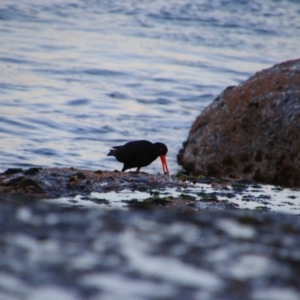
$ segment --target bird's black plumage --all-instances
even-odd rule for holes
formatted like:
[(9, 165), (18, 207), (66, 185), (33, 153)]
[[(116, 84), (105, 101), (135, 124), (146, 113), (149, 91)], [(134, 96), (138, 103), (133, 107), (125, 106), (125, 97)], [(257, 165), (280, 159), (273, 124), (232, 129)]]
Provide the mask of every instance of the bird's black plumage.
[(139, 172), (140, 168), (150, 165), (157, 157), (161, 157), (163, 168), (164, 173), (169, 173), (165, 157), (168, 151), (168, 149), (166, 145), (162, 143), (158, 142), (156, 143), (152, 143), (146, 140), (139, 140), (137, 141), (132, 141), (125, 144), (121, 146), (115, 146), (110, 149), (108, 156), (115, 156), (118, 161), (124, 163), (122, 171), (123, 172), (128, 169), (133, 168), (137, 168), (137, 172)]

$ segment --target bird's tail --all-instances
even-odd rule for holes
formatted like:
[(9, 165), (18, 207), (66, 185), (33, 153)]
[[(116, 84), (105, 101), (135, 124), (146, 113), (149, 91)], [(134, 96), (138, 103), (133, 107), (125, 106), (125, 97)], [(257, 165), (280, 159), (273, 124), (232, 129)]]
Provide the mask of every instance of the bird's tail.
[(108, 156), (115, 156), (116, 154), (117, 149), (121, 147), (122, 146), (114, 146), (116, 147), (112, 147), (107, 155)]
[(110, 149), (109, 154), (108, 152), (107, 156), (115, 156), (116, 149)]

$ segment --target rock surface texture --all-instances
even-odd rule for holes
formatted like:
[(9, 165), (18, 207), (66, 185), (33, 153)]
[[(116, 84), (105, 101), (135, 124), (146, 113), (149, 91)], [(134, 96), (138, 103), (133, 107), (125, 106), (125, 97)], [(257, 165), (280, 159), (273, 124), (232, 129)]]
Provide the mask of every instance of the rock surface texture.
[(292, 187), (300, 187), (300, 59), (277, 64), (269, 69), (259, 72), (239, 86), (229, 87), (207, 107), (195, 121), (190, 131), (187, 141), (183, 143), (183, 147), (178, 154), (178, 162), (184, 170), (194, 175), (221, 176), (231, 173), (237, 174), (249, 179), (264, 183), (276, 184)]

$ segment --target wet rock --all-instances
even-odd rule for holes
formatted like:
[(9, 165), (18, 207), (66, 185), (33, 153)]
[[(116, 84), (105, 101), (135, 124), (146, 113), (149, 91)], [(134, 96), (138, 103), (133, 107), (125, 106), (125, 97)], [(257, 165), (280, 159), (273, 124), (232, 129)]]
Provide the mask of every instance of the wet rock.
[(193, 124), (188, 137), (178, 155), (178, 162), (186, 172), (196, 175), (202, 174), (208, 176), (220, 177), (230, 173), (236, 174), (248, 179), (264, 183), (294, 187), (300, 187), (300, 59), (279, 64), (269, 69), (259, 72), (245, 82), (238, 86), (228, 88), (208, 106)]
[(74, 183), (78, 181), (78, 180), (77, 176), (72, 176), (68, 179), (68, 183)]
[(12, 179), (6, 183), (6, 186), (15, 186), (17, 185), (25, 179), (25, 177), (23, 176), (18, 176), (20, 177), (16, 177)]
[(77, 173), (76, 174), (77, 178), (81, 180), (87, 179), (86, 178), (86, 177), (84, 173), (83, 172), (79, 172)]
[(137, 199), (126, 200), (120, 201), (127, 204), (129, 208), (146, 209), (152, 209), (158, 206), (164, 206), (170, 203), (171, 200), (174, 200), (170, 197), (161, 197), (153, 196), (155, 197), (150, 197), (141, 201), (140, 201)]
[(26, 175), (34, 175), (39, 172), (40, 168), (30, 168), (23, 173)]
[[(25, 171), (20, 177), (18, 173), (11, 172), (0, 174), (0, 195), (7, 195), (21, 192), (17, 189), (21, 187), (24, 194), (28, 194), (45, 193), (47, 198), (62, 197), (66, 197), (78, 194), (83, 196), (95, 192), (102, 192), (119, 191), (125, 189), (145, 191), (157, 188), (164, 188), (174, 186), (185, 186), (185, 183), (178, 180), (173, 180), (170, 176), (160, 175), (142, 174), (105, 171), (97, 172), (87, 170), (80, 170), (72, 168), (41, 168), (36, 172), (32, 172), (31, 169)], [(31, 187), (30, 189), (26, 187)]]
[(23, 169), (21, 168), (10, 168), (8, 169), (1, 174), (9, 175), (23, 172)]
[[(92, 206), (98, 209), (115, 208), (127, 209), (132, 207), (157, 208), (172, 211), (185, 211), (222, 210), (240, 208), (254, 209), (265, 204), (272, 212), (281, 211), (296, 214), (300, 212), (300, 192), (296, 190), (284, 189), (280, 187), (259, 185), (255, 182), (237, 177), (209, 178), (186, 176), (187, 175), (174, 176), (129, 173), (104, 171), (100, 174), (89, 170), (80, 170), (72, 168), (42, 168), (34, 175), (28, 175), (26, 170), (21, 177), (19, 173), (7, 175), (0, 173), (0, 201), (8, 200), (15, 203), (24, 204), (37, 200), (49, 201), (53, 203), (70, 206), (90, 207)], [(122, 201), (131, 199), (135, 201)], [(286, 199), (290, 199), (287, 203)]]
[(21, 176), (14, 178), (9, 181), (6, 183), (6, 187), (12, 187), (15, 191), (27, 193), (43, 193), (43, 190), (39, 182), (33, 179), (24, 177), (25, 176)]

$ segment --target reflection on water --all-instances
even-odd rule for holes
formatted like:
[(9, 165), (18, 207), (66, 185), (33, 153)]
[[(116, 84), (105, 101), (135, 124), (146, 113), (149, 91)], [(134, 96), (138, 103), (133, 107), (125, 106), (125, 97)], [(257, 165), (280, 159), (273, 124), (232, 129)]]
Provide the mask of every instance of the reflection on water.
[[(176, 155), (187, 135), (191, 124), (200, 111), (216, 97), (227, 85), (235, 85), (246, 79), (255, 72), (281, 61), (295, 58), (295, 49), (299, 48), (300, 29), (298, 25), (299, 7), (295, 1), (255, 1), (247, 2), (201, 1), (197, 2), (173, 0), (166, 3), (158, 0), (145, 3), (132, 0), (123, 2), (99, 1), (53, 1), (49, 4), (34, 0), (15, 2), (4, 0), (1, 5), (0, 14), (1, 45), (0, 50), (0, 114), (1, 142), (0, 155), (1, 169), (20, 166), (69, 166), (94, 169), (120, 169), (120, 164), (105, 155), (110, 147), (127, 141), (142, 138), (166, 143), (169, 147), (168, 160), (172, 174), (177, 170)], [(158, 161), (147, 167), (147, 172), (157, 172), (160, 167)]]

